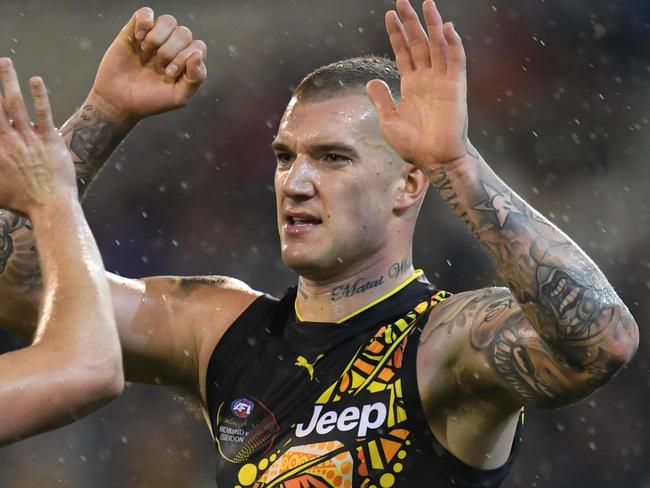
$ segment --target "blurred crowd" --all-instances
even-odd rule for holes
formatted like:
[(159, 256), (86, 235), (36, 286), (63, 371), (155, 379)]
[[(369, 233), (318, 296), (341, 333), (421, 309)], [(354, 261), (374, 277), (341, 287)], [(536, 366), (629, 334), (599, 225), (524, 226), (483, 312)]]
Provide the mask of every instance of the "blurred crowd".
[[(650, 356), (649, 352), (650, 284), (650, 4), (641, 0), (595, 0), (588, 2), (438, 0), (444, 18), (454, 21), (468, 52), (470, 136), (474, 144), (499, 175), (521, 195), (576, 240), (606, 273), (636, 318), (641, 330), (641, 345), (636, 357), (611, 384), (577, 405), (555, 411), (527, 411), (522, 452), (503, 488), (530, 487), (650, 488)], [(188, 108), (140, 122), (89, 189), (83, 205), (109, 270), (125, 276), (219, 274), (234, 276), (256, 288), (279, 295), (297, 279), (280, 261), (272, 182), (275, 163), (269, 146), (292, 90), (308, 71), (338, 59), (363, 54), (389, 54), (382, 18), (392, 2), (382, 0), (150, 1), (157, 14), (169, 12), (208, 44), (208, 80)], [(214, 487), (213, 443), (199, 411), (176, 393), (159, 387), (130, 384), (122, 398), (72, 426), (0, 449), (0, 487)], [(140, 3), (135, 1), (65, 0), (1, 0), (0, 5), (0, 54), (13, 57), (23, 84), (35, 73), (45, 77), (59, 125), (83, 100), (105, 48)], [(454, 292), (499, 283), (495, 272), (463, 224), (430, 192), (416, 234), (414, 261), (439, 287)], [(0, 331), (1, 351), (26, 345), (20, 338)]]

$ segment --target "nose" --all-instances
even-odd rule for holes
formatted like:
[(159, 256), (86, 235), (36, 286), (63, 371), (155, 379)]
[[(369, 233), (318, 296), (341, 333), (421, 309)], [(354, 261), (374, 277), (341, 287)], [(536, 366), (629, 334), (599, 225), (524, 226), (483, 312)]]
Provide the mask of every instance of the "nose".
[(286, 197), (296, 199), (308, 199), (313, 197), (315, 193), (315, 185), (317, 177), (315, 168), (310, 163), (307, 157), (302, 156), (298, 156), (291, 166), (289, 170), (284, 173), (281, 185), (282, 192)]

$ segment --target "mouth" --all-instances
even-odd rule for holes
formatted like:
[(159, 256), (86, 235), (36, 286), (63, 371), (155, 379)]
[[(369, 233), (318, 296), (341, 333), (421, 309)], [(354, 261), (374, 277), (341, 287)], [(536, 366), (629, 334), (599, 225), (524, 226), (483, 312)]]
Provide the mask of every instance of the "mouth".
[(322, 220), (314, 216), (303, 214), (287, 214), (283, 228), (287, 234), (298, 235), (313, 231), (322, 224)]

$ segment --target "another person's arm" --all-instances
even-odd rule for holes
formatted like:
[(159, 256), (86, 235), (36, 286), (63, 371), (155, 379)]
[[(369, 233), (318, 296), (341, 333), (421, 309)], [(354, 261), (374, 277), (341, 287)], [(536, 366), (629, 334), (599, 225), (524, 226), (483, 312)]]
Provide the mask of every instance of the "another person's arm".
[(0, 104), (0, 206), (29, 217), (38, 244), (43, 286), (43, 296), (34, 343), (29, 347), (0, 356), (0, 445), (65, 424), (97, 408), (120, 394), (123, 387), (122, 361), (109, 290), (102, 261), (78, 200), (73, 166), (65, 144), (53, 125), (45, 87), (40, 77), (30, 81), (38, 123), (32, 128), (23, 103), (15, 73), (9, 59), (1, 58), (0, 69), (5, 96), (12, 103)]
[[(582, 398), (607, 381), (633, 356), (638, 344), (638, 331), (635, 321), (606, 278), (590, 258), (568, 237), (511, 190), (490, 168), (469, 141), (466, 96), (466, 62), (461, 39), (451, 23), (444, 24), (433, 2), (428, 0), (424, 4), (425, 31), (408, 0), (397, 0), (397, 12), (389, 12), (386, 18), (387, 28), (402, 80), (401, 100), (395, 104), (386, 85), (376, 79), (368, 84), (368, 93), (377, 110), (385, 137), (401, 157), (425, 173), (434, 187), (480, 242), (510, 290), (482, 290), (468, 297), (466, 306), (456, 311), (463, 319), (456, 322), (461, 328), (474, 324), (471, 334), (463, 334), (468, 340), (459, 359), (466, 366), (457, 370), (476, 373), (485, 389), (488, 376), (510, 392), (510, 408), (526, 403), (542, 406), (560, 406)], [(464, 380), (472, 382), (470, 373)]]
[[(135, 124), (144, 117), (186, 105), (206, 77), (205, 59), (206, 47), (202, 41), (193, 39), (190, 29), (178, 25), (174, 17), (165, 14), (155, 19), (153, 10), (145, 7), (136, 11), (104, 55), (91, 91), (83, 105), (60, 129), (70, 150), (82, 191), (99, 170), (115, 148)], [(225, 278), (206, 278), (198, 281), (191, 278), (155, 277), (139, 280), (123, 278), (109, 273), (108, 277), (124, 358), (125, 374), (129, 380), (185, 386), (199, 392), (198, 364), (207, 361), (212, 347), (223, 331), (257, 294), (238, 281)], [(6, 210), (0, 210), (0, 325), (26, 337), (32, 337), (36, 327), (43, 288), (32, 226), (28, 219)], [(205, 324), (195, 318), (205, 316)], [(7, 102), (13, 103), (10, 93)]]

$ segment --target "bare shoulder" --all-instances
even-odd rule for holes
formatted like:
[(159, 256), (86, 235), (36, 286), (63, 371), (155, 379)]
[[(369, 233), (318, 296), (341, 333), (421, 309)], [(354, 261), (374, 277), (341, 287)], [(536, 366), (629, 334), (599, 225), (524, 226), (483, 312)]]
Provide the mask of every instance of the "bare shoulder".
[(110, 275), (113, 302), (125, 359), (127, 377), (130, 381), (163, 383), (188, 388), (198, 395), (208, 360), (212, 351), (225, 332), (241, 313), (261, 294), (238, 279), (222, 276), (156, 276), (139, 279), (128, 279)]
[(198, 392), (205, 402), (205, 381), (208, 365), (213, 352), (220, 340), (228, 329), (236, 320), (262, 293), (253, 289), (243, 282), (234, 278), (222, 276), (188, 276), (186, 277), (169, 277), (166, 285), (173, 290), (173, 300), (178, 308), (179, 319), (183, 322), (188, 324), (194, 335), (194, 340), (196, 347)]

